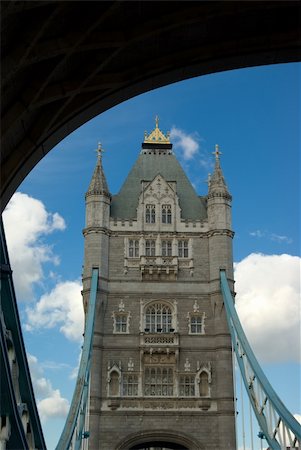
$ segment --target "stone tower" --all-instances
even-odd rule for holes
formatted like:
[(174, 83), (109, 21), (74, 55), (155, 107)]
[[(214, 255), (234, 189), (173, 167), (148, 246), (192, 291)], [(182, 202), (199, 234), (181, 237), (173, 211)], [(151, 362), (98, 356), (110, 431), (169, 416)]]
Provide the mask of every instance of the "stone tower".
[(86, 309), (88, 299), (92, 267), (99, 266), (99, 285), (93, 347), (90, 393), (89, 450), (173, 449), (192, 450), (232, 450), (236, 449), (231, 346), (220, 289), (219, 276), (220, 267), (226, 270), (229, 281), (233, 283), (233, 272), (231, 214), (231, 198), (221, 171), (218, 146), (215, 152), (215, 168), (209, 184), (207, 197), (197, 195), (173, 153), (169, 135), (161, 132), (156, 118), (155, 130), (145, 135), (140, 154), (118, 195), (111, 197), (102, 166), (101, 148), (99, 148), (97, 163), (86, 197), (85, 257), (83, 279), (83, 300)]

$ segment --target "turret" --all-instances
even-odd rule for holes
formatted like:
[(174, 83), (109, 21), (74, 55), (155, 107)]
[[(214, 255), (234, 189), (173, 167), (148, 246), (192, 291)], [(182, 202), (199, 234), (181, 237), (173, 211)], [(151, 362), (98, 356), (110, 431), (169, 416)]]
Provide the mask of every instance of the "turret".
[(85, 196), (86, 204), (86, 225), (83, 231), (85, 242), (84, 269), (83, 276), (83, 284), (84, 304), (86, 308), (87, 301), (86, 294), (90, 286), (91, 269), (98, 266), (100, 276), (104, 279), (105, 284), (108, 277), (108, 262), (109, 240), (109, 222), (111, 198), (102, 165), (102, 154), (103, 150), (100, 143), (97, 150), (97, 163), (87, 192)]
[(216, 229), (231, 229), (231, 202), (232, 198), (227, 188), (220, 164), (219, 156), (221, 155), (218, 145), (216, 145), (215, 152), (215, 167), (214, 172), (209, 182), (208, 203), (208, 215), (209, 229), (213, 230)]
[(100, 143), (99, 143), (97, 151), (97, 163), (87, 192), (85, 196), (86, 204), (86, 229), (93, 227), (97, 227), (108, 228), (109, 224), (109, 214), (111, 198), (102, 165), (102, 154), (103, 150)]
[(226, 269), (230, 278), (233, 278), (232, 247), (232, 241), (233, 235), (231, 222), (231, 204), (232, 198), (228, 190), (220, 164), (220, 157), (221, 153), (217, 144), (214, 151), (215, 158), (215, 166), (213, 174), (209, 182), (208, 199), (207, 206), (209, 233), (210, 269), (210, 276), (211, 280), (219, 279), (219, 272), (220, 268)]

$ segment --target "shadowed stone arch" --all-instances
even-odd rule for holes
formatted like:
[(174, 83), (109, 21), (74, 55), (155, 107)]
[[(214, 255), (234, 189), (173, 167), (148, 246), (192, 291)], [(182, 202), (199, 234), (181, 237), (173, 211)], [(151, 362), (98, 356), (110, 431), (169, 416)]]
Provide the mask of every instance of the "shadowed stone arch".
[(2, 136), (1, 177), (1, 208), (3, 209), (18, 186), (33, 168), (53, 147), (74, 130), (102, 112), (134, 96), (174, 82), (209, 73), (238, 68), (295, 61), (299, 61), (301, 49), (299, 28), (300, 2), (215, 2), (205, 1), (167, 2), (137, 1), (133, 2), (109, 1), (8, 1), (2, 0), (1, 5), (2, 44), (1, 101)]
[(115, 450), (133, 450), (141, 445), (149, 446), (154, 444), (162, 446), (175, 444), (175, 450), (177, 445), (180, 450), (205, 450), (203, 445), (188, 436), (184, 433), (180, 432), (162, 430), (148, 431), (141, 430), (141, 432), (133, 434), (129, 436), (124, 439), (116, 446)]

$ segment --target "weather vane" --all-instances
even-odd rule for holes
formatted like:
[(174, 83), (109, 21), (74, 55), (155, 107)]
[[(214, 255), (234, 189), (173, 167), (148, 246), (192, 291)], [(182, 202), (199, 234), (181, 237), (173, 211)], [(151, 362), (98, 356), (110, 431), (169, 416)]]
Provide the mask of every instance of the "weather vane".
[(102, 154), (104, 151), (103, 147), (102, 149), (102, 145), (99, 141), (98, 143), (98, 146), (96, 150), (97, 154), (98, 160), (101, 160)]
[(215, 146), (215, 151), (211, 153), (214, 154), (217, 160), (218, 160), (220, 155), (222, 154), (219, 150), (219, 146), (217, 143)]

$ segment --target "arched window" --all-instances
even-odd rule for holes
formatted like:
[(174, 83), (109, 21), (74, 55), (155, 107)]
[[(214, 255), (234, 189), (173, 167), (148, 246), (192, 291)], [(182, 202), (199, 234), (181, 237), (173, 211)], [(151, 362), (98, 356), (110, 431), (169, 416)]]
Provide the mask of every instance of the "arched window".
[(162, 223), (166, 224), (170, 224), (172, 223), (171, 206), (172, 205), (164, 204), (166, 205), (162, 205), (162, 213), (161, 217)]
[(119, 396), (119, 376), (118, 372), (114, 370), (115, 371), (112, 371), (110, 375), (109, 392), (110, 396)]
[(156, 209), (155, 205), (151, 204), (147, 204), (145, 208), (145, 219), (146, 223), (155, 223), (156, 221)]
[(145, 311), (145, 330), (152, 333), (162, 332), (165, 333), (169, 332), (173, 330), (172, 325), (172, 312), (171, 308), (167, 305), (160, 303), (154, 303), (147, 307)]
[(208, 374), (206, 371), (202, 371), (200, 374), (199, 379), (199, 393), (201, 397), (205, 397), (209, 396), (209, 379)]

